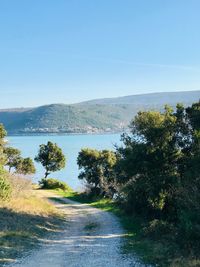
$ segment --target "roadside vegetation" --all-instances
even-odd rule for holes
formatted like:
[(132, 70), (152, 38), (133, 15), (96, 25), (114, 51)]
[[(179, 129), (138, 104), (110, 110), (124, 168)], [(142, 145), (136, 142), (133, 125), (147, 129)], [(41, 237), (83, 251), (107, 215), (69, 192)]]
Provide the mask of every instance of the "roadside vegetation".
[[(126, 253), (138, 253), (144, 262), (166, 267), (174, 267), (185, 266), (189, 267), (200, 266), (200, 258), (199, 254), (200, 244), (200, 102), (186, 108), (179, 103), (174, 111), (171, 107), (165, 106), (164, 112), (152, 111), (144, 111), (137, 114), (130, 124), (130, 132), (121, 136), (122, 146), (116, 146), (114, 151), (85, 148), (80, 151), (77, 160), (80, 171), (79, 178), (85, 185), (85, 192), (81, 193), (74, 192), (64, 183), (52, 178), (47, 178), (50, 173), (62, 169), (66, 161), (61, 149), (57, 145), (50, 142), (45, 145), (41, 145), (35, 160), (41, 163), (45, 169), (45, 177), (39, 182), (42, 189), (57, 189), (62, 196), (84, 203), (89, 203), (93, 206), (117, 214), (127, 232), (127, 241), (123, 249)], [(53, 231), (57, 229), (58, 215), (49, 203), (39, 204), (40, 200), (30, 194), (14, 193), (23, 179), (22, 176), (36, 172), (32, 159), (22, 159), (20, 152), (5, 145), (4, 140), (6, 133), (2, 125), (0, 127), (0, 201), (1, 207), (0, 216), (2, 216), (0, 243), (3, 253), (1, 257), (4, 261), (13, 258), (12, 252), (24, 250), (23, 243), (26, 239), (31, 244), (47, 231)], [(22, 186), (19, 192), (27, 192), (27, 186)], [(16, 235), (21, 241), (16, 244)], [(16, 224), (12, 223), (16, 217)], [(18, 223), (24, 220), (24, 224)]]
[(37, 190), (33, 191), (33, 186), (31, 180), (27, 177), (31, 174), (35, 173), (35, 169), (33, 161), (29, 158), (22, 158), (19, 150), (14, 148), (8, 147), (4, 140), (6, 133), (4, 127), (0, 124), (0, 266), (4, 266), (5, 263), (14, 261), (15, 259), (34, 247), (39, 244), (41, 238), (57, 231), (62, 228), (61, 225), (64, 225), (63, 218), (54, 207), (53, 205), (43, 199), (40, 195)]
[(57, 179), (51, 178), (45, 179), (47, 178), (43, 178), (39, 183), (41, 189), (60, 189), (65, 192), (67, 191), (71, 191), (71, 190), (68, 185), (64, 182), (61, 181)]
[(85, 182), (86, 192), (82, 194), (71, 193), (68, 197), (80, 201), (88, 202), (97, 207), (112, 211), (121, 217), (122, 222), (129, 233), (129, 240), (126, 251), (138, 251), (145, 261), (163, 266), (200, 266), (200, 259), (199, 255), (200, 243), (200, 141), (200, 102), (185, 109), (180, 103), (174, 111), (167, 105), (164, 112), (152, 111), (139, 112), (130, 125), (130, 134), (122, 134), (122, 145), (114, 151), (103, 150), (99, 151), (87, 148), (81, 150), (77, 161), (81, 172), (78, 178)]

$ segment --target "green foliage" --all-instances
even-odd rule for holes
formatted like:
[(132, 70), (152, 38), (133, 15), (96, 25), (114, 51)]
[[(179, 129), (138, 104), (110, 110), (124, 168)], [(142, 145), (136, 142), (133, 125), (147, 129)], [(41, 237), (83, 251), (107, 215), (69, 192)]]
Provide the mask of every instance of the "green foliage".
[(0, 144), (1, 146), (4, 142), (4, 140), (2, 140), (6, 137), (7, 133), (3, 125), (4, 124), (0, 124), (0, 140), (1, 140)]
[(107, 196), (118, 201), (123, 209), (131, 216), (136, 214), (144, 218), (148, 222), (143, 230), (144, 235), (157, 240), (167, 240), (173, 243), (181, 250), (191, 252), (196, 256), (198, 255), (200, 246), (200, 154), (200, 103), (195, 103), (190, 107), (186, 108), (182, 105), (178, 104), (175, 111), (166, 105), (163, 112), (153, 111), (141, 111), (135, 117), (130, 126), (130, 134), (123, 134), (121, 139), (123, 143), (116, 151), (111, 154), (100, 151), (89, 149), (84, 149), (79, 153), (78, 164), (82, 171), (79, 178), (85, 180), (93, 188), (98, 189), (99, 195), (104, 196), (110, 186), (114, 189), (112, 194), (107, 194)]
[(2, 169), (0, 169), (0, 201), (4, 201), (9, 199), (11, 197), (12, 189), (11, 185), (8, 179), (6, 172)]
[(34, 174), (36, 171), (33, 160), (30, 158), (18, 158), (18, 160), (17, 160), (15, 168), (16, 168), (16, 173), (23, 174), (23, 175)]
[(0, 166), (4, 165), (6, 162), (6, 156), (4, 152), (5, 142), (4, 138), (6, 137), (7, 133), (3, 125), (4, 124), (0, 124)]
[(39, 162), (42, 164), (46, 171), (45, 172), (45, 178), (52, 172), (54, 172), (60, 170), (65, 167), (65, 163), (66, 163), (65, 157), (61, 149), (61, 148), (58, 147), (57, 144), (53, 144), (52, 142), (48, 142), (46, 146), (45, 144), (40, 145), (40, 148), (37, 156), (35, 157), (35, 161)]
[(13, 167), (15, 170), (15, 172), (26, 175), (27, 174), (31, 174), (36, 172), (33, 162), (30, 158), (23, 158), (20, 156), (21, 154), (20, 150), (11, 147), (7, 147), (4, 139), (6, 135), (6, 132), (3, 125), (1, 123), (0, 125), (0, 200), (8, 200), (11, 196), (12, 191), (16, 191), (14, 186), (19, 187), (19, 182), (16, 186), (13, 182), (15, 180), (14, 177), (9, 176), (7, 172), (4, 168), (4, 166), (8, 166), (10, 172)]
[(6, 171), (4, 171), (3, 166), (4, 165), (6, 161), (6, 157), (4, 153), (4, 149), (5, 143), (4, 139), (6, 135), (6, 130), (5, 130), (3, 125), (1, 123), (0, 125), (0, 200), (6, 200), (10, 198), (11, 194), (11, 186), (8, 179)]
[(194, 103), (192, 106), (187, 108), (186, 110), (192, 126), (194, 130), (200, 130), (200, 100), (198, 103)]
[(47, 178), (43, 179), (39, 182), (41, 189), (60, 189), (64, 191), (71, 191), (71, 190), (68, 185), (64, 182), (60, 181), (56, 179), (51, 178), (45, 179)]
[(153, 239), (158, 240), (162, 238), (164, 237), (162, 236), (168, 236), (171, 232), (176, 230), (173, 226), (173, 224), (171, 224), (166, 221), (155, 219), (151, 221), (150, 221), (148, 225), (146, 225), (143, 229), (143, 235), (147, 237), (149, 237)]
[(151, 236), (153, 235), (157, 237), (165, 235), (165, 230), (170, 236), (173, 232), (177, 232), (174, 238), (181, 248), (192, 250), (196, 254), (196, 249), (200, 247), (199, 237), (200, 221), (200, 143), (200, 103), (196, 103), (185, 109), (182, 104), (178, 104), (175, 112), (166, 106), (163, 113), (154, 111), (146, 112), (139, 112), (131, 124), (131, 135), (122, 135), (123, 146), (117, 148), (117, 152), (116, 177), (120, 185), (118, 193), (119, 198), (129, 213), (137, 213), (148, 218), (152, 223), (147, 227), (146, 232)]
[(80, 170), (81, 169), (82, 169), (81, 173), (79, 175), (79, 179), (85, 179), (89, 185), (90, 183), (90, 185), (95, 188), (99, 187), (101, 172), (100, 174), (100, 169), (98, 165), (98, 161), (100, 157), (100, 152), (94, 149), (85, 148), (80, 151), (78, 156), (77, 161)]
[(15, 172), (21, 174), (26, 175), (30, 174), (34, 174), (36, 171), (33, 161), (31, 158), (22, 158), (21, 155), (21, 151), (15, 148), (11, 147), (5, 147), (4, 150), (4, 152), (7, 158), (6, 165), (7, 166), (9, 167), (9, 173), (13, 167), (15, 171)]
[(17, 149), (12, 147), (6, 147), (4, 148), (4, 152), (6, 155), (7, 159), (6, 166), (8, 166), (9, 170), (9, 172), (10, 172), (12, 168), (16, 168), (21, 158), (21, 154), (20, 150)]
[(92, 193), (98, 195), (108, 195), (112, 197), (114, 194), (116, 190), (115, 191), (114, 174), (114, 168), (113, 168), (116, 163), (116, 156), (114, 152), (113, 151), (105, 150), (100, 151), (93, 149), (85, 148), (87, 149), (82, 149), (79, 153), (78, 157), (77, 162), (81, 171), (79, 175), (79, 179), (83, 179), (86, 183)]
[(167, 106), (163, 114), (154, 111), (146, 112), (139, 112), (135, 118), (131, 125), (132, 137), (124, 135), (122, 139), (125, 146), (118, 148), (118, 156), (119, 160), (117, 164), (118, 178), (119, 183), (122, 183), (121, 191), (123, 199), (127, 199), (127, 203), (128, 207), (141, 212), (142, 210), (158, 214), (166, 212), (170, 204), (174, 199), (173, 193), (170, 187), (176, 186), (179, 182), (179, 177), (177, 174), (176, 162), (180, 159), (180, 152), (176, 144), (176, 134), (175, 130), (176, 121), (176, 117)]

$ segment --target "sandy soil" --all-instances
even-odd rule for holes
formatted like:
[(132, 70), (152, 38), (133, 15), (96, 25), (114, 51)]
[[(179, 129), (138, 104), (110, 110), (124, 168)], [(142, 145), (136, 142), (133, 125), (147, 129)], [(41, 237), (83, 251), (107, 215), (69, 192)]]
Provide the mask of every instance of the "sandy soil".
[[(38, 249), (33, 251), (28, 255), (14, 263), (8, 265), (6, 266), (13, 267), (93, 267), (91, 266), (100, 267), (124, 267), (129, 266), (142, 267), (147, 265), (142, 264), (137, 257), (126, 255), (128, 254), (123, 254), (121, 248), (125, 233), (121, 227), (117, 218), (112, 214), (92, 207), (86, 204), (82, 204), (65, 199), (64, 198), (65, 203), (54, 202), (54, 205), (64, 213), (68, 222), (66, 229), (56, 235), (56, 239), (50, 239), (42, 240), (42, 244)], [(63, 198), (54, 195), (53, 197), (63, 200)], [(50, 196), (49, 193), (45, 193), (44, 197)]]

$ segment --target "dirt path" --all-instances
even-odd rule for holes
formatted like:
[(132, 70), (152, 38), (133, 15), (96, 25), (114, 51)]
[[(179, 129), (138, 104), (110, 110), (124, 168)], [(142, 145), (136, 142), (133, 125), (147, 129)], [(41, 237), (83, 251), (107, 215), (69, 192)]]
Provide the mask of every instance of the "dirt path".
[[(66, 214), (66, 219), (69, 223), (67, 229), (56, 235), (56, 239), (52, 239), (42, 240), (42, 245), (36, 250), (14, 264), (9, 265), (7, 266), (20, 267), (94, 267), (124, 267), (129, 266), (142, 267), (146, 265), (140, 263), (138, 259), (134, 257), (130, 257), (122, 254), (120, 248), (123, 241), (124, 232), (115, 216), (107, 212), (92, 207), (86, 204), (82, 204), (65, 199), (65, 204), (57, 202), (53, 204), (65, 214)], [(63, 198), (56, 196), (52, 196), (59, 199), (63, 199)]]

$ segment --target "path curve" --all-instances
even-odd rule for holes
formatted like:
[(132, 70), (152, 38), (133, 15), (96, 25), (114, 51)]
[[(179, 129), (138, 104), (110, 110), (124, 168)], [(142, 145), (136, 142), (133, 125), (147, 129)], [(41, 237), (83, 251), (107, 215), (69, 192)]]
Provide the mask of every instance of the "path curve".
[(90, 206), (87, 204), (82, 204), (54, 195), (53, 196), (65, 202), (65, 204), (56, 202), (53, 204), (64, 213), (68, 222), (66, 229), (55, 236), (53, 240), (51, 239), (42, 240), (42, 245), (37, 249), (31, 252), (30, 254), (14, 263), (6, 266), (15, 267), (94, 267), (130, 267), (128, 266), (142, 267), (147, 266), (140, 262), (138, 258), (133, 256), (123, 255), (120, 248), (122, 244), (124, 235), (125, 234), (117, 218), (112, 214)]

